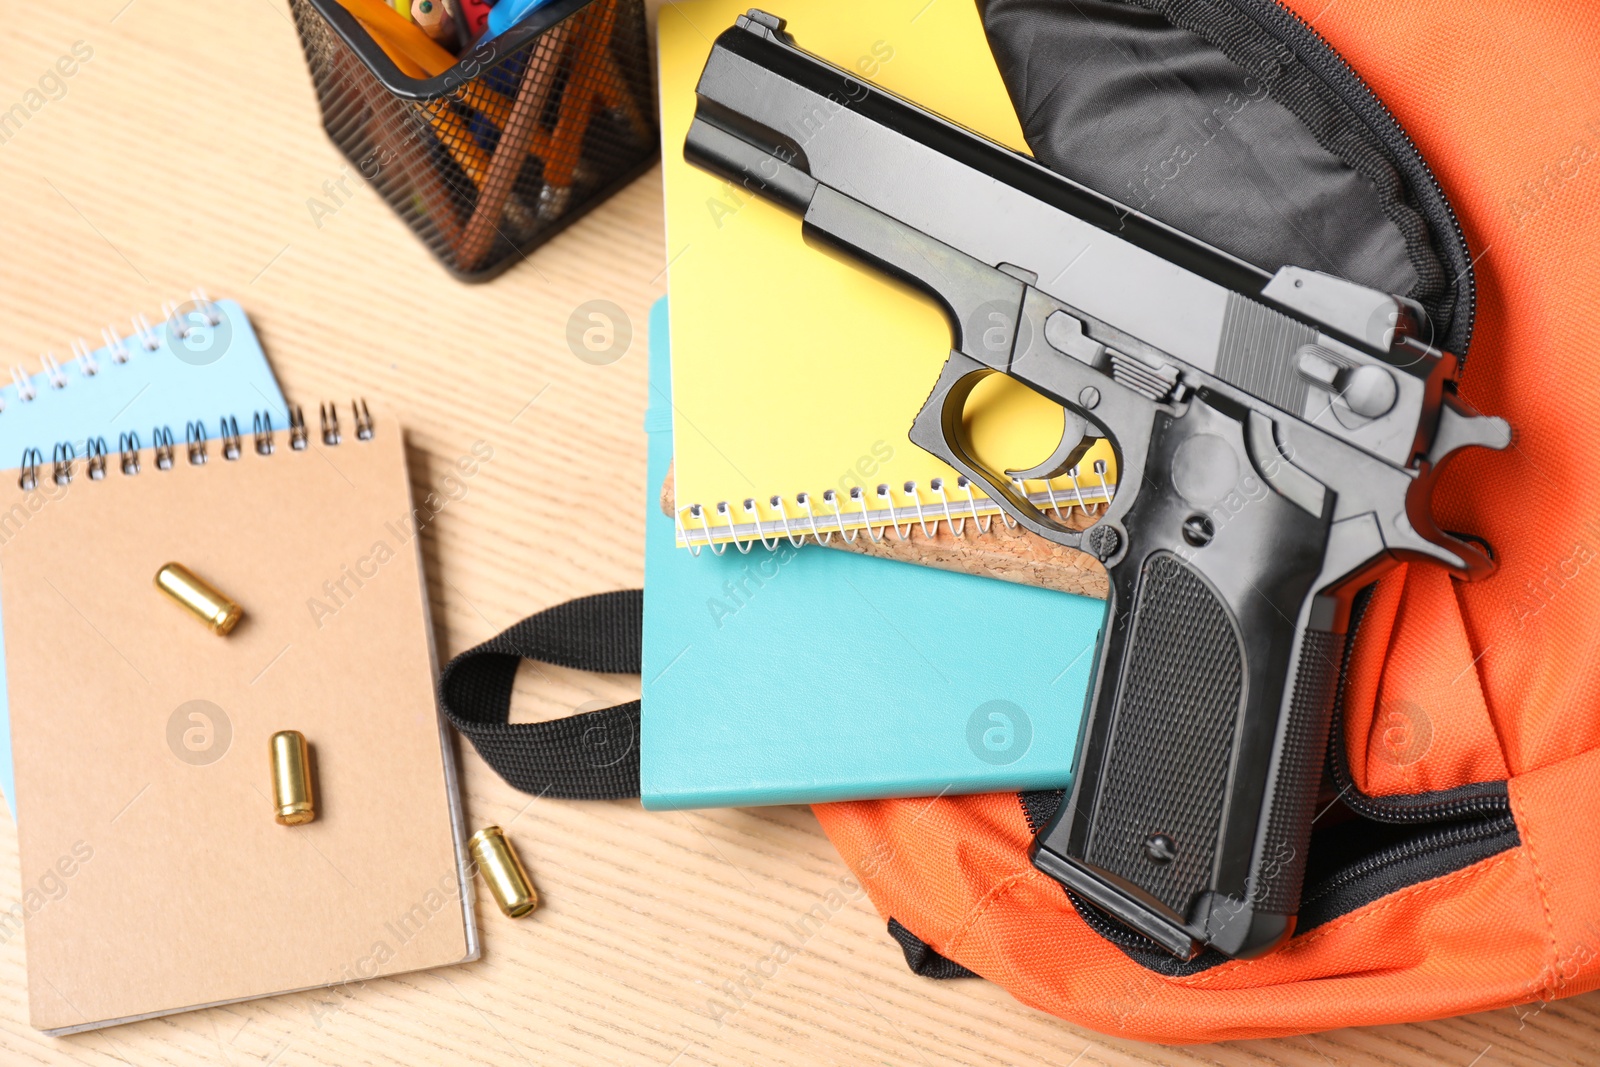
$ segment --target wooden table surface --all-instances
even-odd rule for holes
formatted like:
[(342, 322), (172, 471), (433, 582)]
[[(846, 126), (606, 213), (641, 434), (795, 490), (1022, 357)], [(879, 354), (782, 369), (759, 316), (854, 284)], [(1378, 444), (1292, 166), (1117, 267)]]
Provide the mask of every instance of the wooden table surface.
[[(38, 369), (40, 352), (66, 355), (72, 340), (203, 286), (248, 308), (287, 394), (304, 402), (363, 395), (408, 424), (415, 489), (426, 493), (475, 440), (492, 442), (496, 456), (422, 536), (440, 656), (468, 648), (532, 611), (574, 596), (641, 583), (647, 307), (666, 290), (659, 169), (651, 172), (496, 282), (472, 288), (452, 282), (326, 140), (283, 0), (76, 0), (16, 6), (0, 43), (0, 112), (22, 101), (27, 121), (0, 131), (0, 362)], [(937, 983), (912, 976), (866, 898), (856, 897), (735, 1012), (718, 1018), (710, 999), (766, 956), (786, 925), (813, 907), (848, 874), (805, 807), (647, 815), (636, 802), (531, 802), (501, 782), (468, 748), (461, 754), (470, 824), (502, 823), (518, 842), (545, 900), (536, 917), (513, 923), (479, 900), (485, 958), (465, 966), (196, 1012), (63, 1039), (43, 1038), (27, 1025), (23, 937), (0, 944), (0, 1063), (275, 1064), (964, 1064), (1562, 1064), (1599, 1061), (1600, 995), (1440, 1022), (1176, 1049), (1106, 1038), (1034, 1012), (986, 982)], [(637, 679), (550, 671), (519, 679), (518, 717), (547, 717), (637, 693)], [(564, 335), (572, 310), (592, 298), (616, 301), (633, 323), (633, 345), (616, 364), (594, 367), (569, 352)], [(14, 823), (0, 817), (0, 909), (19, 898)], [(75, 44), (93, 51), (69, 79), (40, 81)]]

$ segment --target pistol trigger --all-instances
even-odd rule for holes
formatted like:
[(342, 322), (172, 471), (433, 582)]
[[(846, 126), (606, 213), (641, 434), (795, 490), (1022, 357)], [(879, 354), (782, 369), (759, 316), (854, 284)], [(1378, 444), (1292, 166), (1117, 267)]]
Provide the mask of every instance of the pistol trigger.
[(1077, 465), (1099, 434), (1092, 430), (1087, 420), (1068, 409), (1063, 409), (1064, 424), (1062, 437), (1051, 455), (1039, 465), (1023, 470), (1006, 470), (1007, 476), (1021, 480), (1049, 480), (1058, 477)]

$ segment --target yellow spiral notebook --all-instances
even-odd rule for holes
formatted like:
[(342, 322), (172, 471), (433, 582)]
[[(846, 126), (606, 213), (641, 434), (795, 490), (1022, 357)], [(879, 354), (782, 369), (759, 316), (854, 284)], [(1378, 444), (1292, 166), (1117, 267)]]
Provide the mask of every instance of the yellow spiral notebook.
[[(948, 323), (933, 301), (859, 264), (803, 242), (799, 217), (684, 161), (683, 145), (695, 108), (695, 86), (716, 36), (750, 7), (750, 0), (691, 0), (662, 7), (659, 25), (661, 100), (673, 363), (675, 490), (679, 543), (691, 545), (869, 526), (895, 530), (952, 508), (957, 516), (995, 513), (998, 509), (958, 481), (955, 471), (908, 441), (907, 432), (939, 374), (951, 344)], [(764, 6), (784, 19), (801, 47), (1017, 151), (1026, 151), (1023, 134), (991, 54), (974, 4), (899, 0), (862, 4), (841, 0), (774, 0)], [(1060, 408), (1007, 379), (994, 375), (968, 402), (968, 431), (979, 454), (999, 468), (1022, 469), (1049, 456), (1062, 434)], [(1026, 490), (1041, 506), (1101, 503), (1116, 475), (1109, 448), (1102, 442), (1083, 460), (1078, 478), (1026, 483)]]

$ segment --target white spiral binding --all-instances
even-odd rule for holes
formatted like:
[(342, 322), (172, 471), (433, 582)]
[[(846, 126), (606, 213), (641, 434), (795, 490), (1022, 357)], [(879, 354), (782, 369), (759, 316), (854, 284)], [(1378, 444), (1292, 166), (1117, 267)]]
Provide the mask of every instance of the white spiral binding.
[[(137, 341), (135, 348), (148, 352), (158, 351), (162, 345), (160, 329), (153, 326), (144, 314), (131, 317), (132, 331), (125, 339), (113, 324), (101, 327), (102, 347), (96, 351), (83, 336), (71, 341), (72, 362), (76, 363), (80, 378), (96, 377), (102, 368), (97, 352), (103, 351), (113, 364), (126, 364), (131, 357), (129, 341)], [(50, 351), (40, 355), (40, 373), (51, 389), (66, 389), (74, 379), (65, 372), (63, 363)], [(37, 399), (39, 392), (34, 376), (21, 363), (8, 367), (19, 402), (29, 402)], [(196, 326), (188, 321), (182, 306), (169, 301), (163, 303), (164, 326), (173, 330), (179, 338), (186, 337)], [(204, 289), (196, 288), (190, 292), (190, 301), (211, 327), (222, 323), (222, 315), (216, 303), (209, 298)], [(5, 399), (0, 396), (0, 413), (5, 411)]]
[(196, 310), (204, 316), (207, 325), (214, 327), (222, 321), (221, 316), (214, 302), (210, 300), (204, 289), (198, 288), (191, 291), (189, 303), (194, 304), (196, 308), (186, 311), (184, 306), (170, 301), (162, 303), (162, 311), (165, 326), (180, 339), (186, 339), (197, 326), (189, 321), (188, 315)]
[(59, 390), (66, 387), (67, 381), (61, 370), (60, 364), (51, 351), (41, 354), (41, 362), (45, 376), (51, 388)]
[(81, 337), (72, 342), (73, 356), (79, 367), (81, 374), (85, 377), (93, 377), (99, 373), (100, 367), (87, 341)]
[(102, 339), (106, 342), (104, 346), (113, 362), (117, 364), (125, 364), (128, 360), (130, 355), (120, 335), (113, 325), (103, 326), (101, 332)]
[[(873, 543), (882, 543), (891, 528), (897, 541), (914, 541), (917, 530), (930, 541), (939, 535), (941, 524), (955, 538), (987, 535), (997, 514), (1009, 529), (1018, 524), (991, 499), (979, 494), (966, 476), (956, 478), (956, 497), (944, 478), (936, 477), (927, 484), (928, 501), (915, 481), (903, 482), (898, 496), (887, 482), (874, 487), (877, 506), (870, 506), (862, 487), (852, 487), (843, 499), (835, 489), (824, 490), (819, 502), (808, 492), (798, 492), (787, 505), (781, 496), (771, 496), (767, 502), (778, 517), (765, 517), (753, 497), (739, 502), (744, 521), (735, 521), (733, 506), (723, 500), (710, 509), (696, 502), (676, 508), (674, 516), (677, 543), (695, 555), (708, 546), (715, 555), (722, 555), (730, 545), (747, 554), (757, 543), (770, 550), (786, 539), (796, 547), (809, 540), (827, 545), (836, 536), (851, 544), (864, 531)], [(1012, 483), (1035, 507), (1051, 512), (1058, 521), (1065, 521), (1076, 510), (1086, 517), (1103, 513), (1115, 497), (1115, 486), (1107, 480), (1108, 467), (1104, 460), (1095, 460), (1092, 469), (1093, 484), (1074, 467), (1067, 472), (1071, 488), (1044, 482), (1041, 491), (1029, 492), (1023, 480), (1012, 478)]]
[(154, 352), (160, 348), (160, 337), (151, 325), (148, 319), (142, 312), (131, 317), (131, 322), (134, 332), (144, 350), (148, 352)]
[(26, 402), (34, 400), (38, 395), (26, 370), (20, 365), (13, 365), (10, 369), (13, 380), (17, 390), (19, 400)]

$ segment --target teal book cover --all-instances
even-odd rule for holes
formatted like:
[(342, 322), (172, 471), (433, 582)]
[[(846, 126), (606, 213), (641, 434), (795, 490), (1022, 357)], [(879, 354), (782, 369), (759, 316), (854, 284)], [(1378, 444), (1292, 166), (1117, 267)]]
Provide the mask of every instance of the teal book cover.
[(1105, 606), (1098, 600), (870, 557), (811, 544), (692, 553), (675, 545), (674, 521), (660, 510), (657, 495), (673, 456), (666, 299), (652, 309), (650, 325), (650, 394), (641, 741), (641, 789), (644, 806), (653, 810), (800, 803), (1067, 787)]

